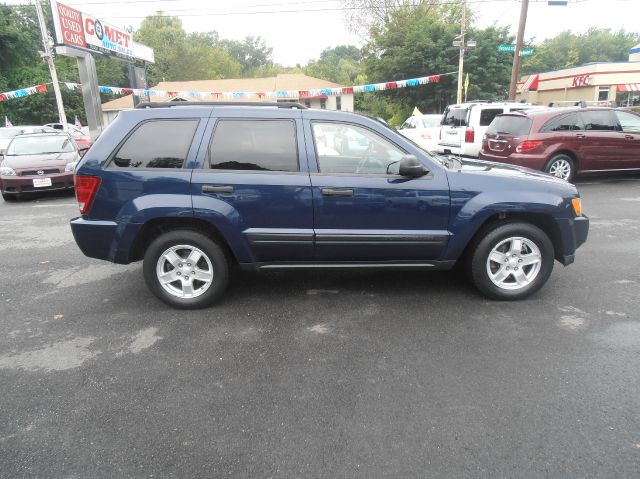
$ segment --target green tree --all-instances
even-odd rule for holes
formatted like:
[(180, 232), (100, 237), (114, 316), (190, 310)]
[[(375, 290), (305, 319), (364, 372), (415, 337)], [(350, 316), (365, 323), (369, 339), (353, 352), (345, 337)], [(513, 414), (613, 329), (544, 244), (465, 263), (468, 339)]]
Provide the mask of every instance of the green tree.
[(334, 48), (326, 48), (320, 55), (319, 59), (310, 61), (304, 68), (305, 73), (311, 76), (323, 79), (344, 85), (352, 85), (356, 83), (363, 83), (366, 81), (365, 74), (365, 68), (363, 52), (358, 47), (347, 45), (342, 45)]
[[(21, 6), (0, 5), (0, 91), (14, 90), (44, 83), (51, 83), (50, 74), (46, 63), (37, 53), (43, 49), (35, 8), (31, 5)], [(17, 99), (0, 102), (0, 117), (8, 116), (14, 124), (40, 124), (57, 121), (57, 109), (50, 84), (48, 92)], [(96, 60), (99, 81), (104, 84), (118, 86), (127, 86), (126, 64), (118, 60), (97, 55)], [(62, 86), (62, 96), (66, 114), (71, 121), (77, 115), (82, 122), (86, 124), (82, 95), (77, 91), (70, 91)], [(57, 55), (55, 62), (60, 82), (79, 82), (76, 59)], [(43, 8), (49, 33), (54, 31), (50, 8)]]
[(241, 65), (241, 73), (243, 77), (257, 76), (261, 69), (267, 68), (273, 66), (272, 55), (273, 49), (267, 46), (265, 40), (260, 37), (246, 36), (244, 40), (240, 41), (226, 39), (219, 42), (220, 47), (224, 49), (233, 59)]
[(566, 31), (535, 45), (535, 56), (524, 58), (522, 64), (522, 73), (527, 74), (574, 67), (592, 62), (605, 62), (626, 61), (628, 57), (628, 50), (640, 41), (640, 34), (621, 30), (614, 32), (609, 29), (590, 28), (586, 33), (574, 33), (570, 31)]
[(148, 66), (147, 72), (149, 84), (155, 84), (161, 81), (182, 81), (212, 79), (235, 77), (240, 74), (241, 66), (222, 48), (218, 44), (218, 38), (216, 32), (186, 34), (181, 21), (178, 17), (165, 16), (161, 11), (144, 19), (139, 29), (134, 36), (137, 41), (153, 48), (155, 53), (155, 63)]

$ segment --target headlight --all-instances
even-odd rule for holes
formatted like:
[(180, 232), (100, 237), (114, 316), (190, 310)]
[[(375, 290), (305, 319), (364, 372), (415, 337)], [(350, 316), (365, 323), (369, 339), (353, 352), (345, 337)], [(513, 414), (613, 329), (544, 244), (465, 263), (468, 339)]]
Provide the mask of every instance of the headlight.
[(74, 172), (78, 163), (77, 161), (75, 162), (71, 162), (66, 164), (65, 169), (66, 172)]
[(3, 176), (14, 176), (16, 175), (15, 171), (11, 168), (10, 167), (0, 166), (0, 175)]

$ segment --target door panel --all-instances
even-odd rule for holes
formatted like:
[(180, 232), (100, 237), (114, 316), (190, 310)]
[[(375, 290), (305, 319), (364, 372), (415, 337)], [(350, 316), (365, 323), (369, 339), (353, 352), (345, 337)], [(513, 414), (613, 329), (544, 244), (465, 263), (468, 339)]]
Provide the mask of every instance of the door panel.
[(616, 111), (615, 114), (617, 118), (623, 139), (622, 144), (625, 168), (640, 168), (640, 116), (634, 113), (622, 111)]
[[(226, 118), (212, 119), (199, 155), (202, 168), (194, 170), (192, 178), (192, 194), (195, 217), (208, 216), (228, 225), (235, 232), (241, 231), (241, 240), (251, 251), (252, 261), (260, 262), (279, 261), (309, 261), (313, 259), (313, 214), (310, 184), (301, 124), (294, 116), (296, 112), (273, 111), (280, 114), (269, 120), (263, 118), (254, 120)], [(276, 126), (268, 121), (280, 122)], [(289, 141), (297, 137), (299, 141)]]
[(581, 152), (583, 161), (582, 170), (603, 170), (624, 168), (625, 162), (621, 153), (624, 145), (624, 138), (617, 129), (617, 121), (610, 110), (586, 110), (579, 113), (585, 128), (584, 132), (579, 132), (575, 135), (585, 134), (585, 138), (579, 138), (582, 142)]
[[(406, 152), (382, 135), (357, 125), (324, 121), (304, 122), (309, 154), (313, 155), (318, 172), (311, 172), (312, 193), (314, 206), (315, 258), (321, 261), (402, 261), (435, 260), (439, 258), (448, 241), (449, 190), (446, 175), (442, 170), (431, 167), (433, 171), (423, 177), (410, 179), (396, 175), (399, 161)], [(353, 135), (366, 138), (365, 148), (342, 154), (331, 148), (334, 138), (347, 130)]]

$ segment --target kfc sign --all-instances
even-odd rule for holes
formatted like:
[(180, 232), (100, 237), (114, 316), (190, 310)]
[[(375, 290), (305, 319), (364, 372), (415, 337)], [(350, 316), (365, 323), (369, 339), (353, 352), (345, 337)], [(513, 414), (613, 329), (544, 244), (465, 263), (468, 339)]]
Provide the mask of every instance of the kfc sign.
[(592, 81), (592, 76), (590, 75), (581, 75), (573, 77), (572, 87), (583, 87), (591, 85)]
[(134, 42), (131, 33), (103, 22), (96, 18), (57, 2), (56, 0), (51, 0), (54, 23), (58, 43), (95, 51), (108, 55), (112, 55), (129, 60), (141, 60), (153, 63), (154, 59), (153, 49)]

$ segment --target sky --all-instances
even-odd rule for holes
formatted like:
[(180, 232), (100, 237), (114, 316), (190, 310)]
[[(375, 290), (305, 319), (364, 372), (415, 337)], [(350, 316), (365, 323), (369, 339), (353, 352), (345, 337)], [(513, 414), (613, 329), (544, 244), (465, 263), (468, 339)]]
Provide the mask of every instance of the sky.
[[(285, 66), (305, 65), (310, 59), (317, 58), (323, 49), (343, 44), (362, 45), (362, 39), (347, 30), (344, 21), (344, 2), (333, 0), (238, 0), (230, 1), (200, 0), (62, 0), (61, 2), (117, 26), (132, 25), (135, 29), (145, 16), (160, 10), (181, 17), (185, 30), (203, 32), (215, 30), (223, 38), (240, 40), (249, 35), (262, 37), (273, 50), (273, 60)], [(566, 7), (548, 6), (545, 0), (531, 0), (524, 38), (540, 41), (568, 29), (578, 33), (594, 27), (640, 31), (640, 0), (569, 0), (570, 4)], [(468, 5), (475, 13), (478, 27), (486, 27), (494, 24), (510, 26), (514, 35), (517, 28), (520, 10), (520, 0), (468, 0)], [(3, 3), (25, 3), (25, 0), (8, 0)]]

